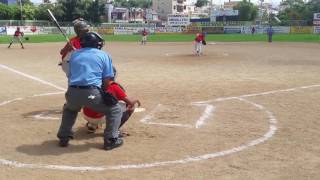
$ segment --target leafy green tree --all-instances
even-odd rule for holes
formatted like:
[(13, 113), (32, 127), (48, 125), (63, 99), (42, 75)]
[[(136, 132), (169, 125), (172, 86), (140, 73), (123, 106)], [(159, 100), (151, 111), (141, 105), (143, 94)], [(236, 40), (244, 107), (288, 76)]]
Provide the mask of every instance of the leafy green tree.
[(197, 0), (197, 2), (195, 4), (196, 7), (202, 7), (208, 4), (208, 0)]
[(310, 22), (313, 21), (313, 14), (316, 13), (320, 13), (320, 0), (312, 0), (310, 1), (306, 4), (307, 6), (308, 12), (306, 13), (307, 15), (308, 21), (310, 24), (314, 24)]
[(28, 4), (27, 4), (23, 6), (23, 12), (22, 10), (23, 14), (23, 19), (26, 20), (34, 20), (35, 18), (36, 10), (35, 6)]
[(125, 0), (115, 0), (114, 3), (115, 6), (118, 7), (132, 8), (134, 7), (139, 8), (137, 7), (142, 8), (150, 8), (152, 5), (152, 0), (127, 0), (129, 1)]
[(102, 1), (96, 0), (88, 4), (88, 6), (85, 18), (86, 18), (86, 20), (96, 23), (97, 22), (101, 22), (100, 16), (104, 14), (104, 10), (105, 10), (104, 6), (104, 2)]
[(59, 17), (60, 20), (65, 21), (71, 21), (78, 17), (82, 15), (83, 10), (80, 9), (80, 1), (78, 0), (58, 0), (57, 3), (59, 7), (60, 7), (63, 12), (63, 16)]
[(151, 8), (152, 4), (152, 0), (138, 0), (136, 1), (138, 6), (139, 7), (144, 9)]
[(313, 1), (315, 1), (316, 2), (320, 0), (316, 0), (310, 1), (310, 5), (306, 4), (303, 0), (285, 0), (279, 5), (285, 8), (281, 11), (280, 11), (278, 16), (281, 21), (283, 21), (282, 25), (291, 25), (296, 22), (299, 24), (303, 25), (302, 21), (303, 22), (307, 22), (308, 24), (312, 23), (313, 14), (311, 10), (313, 6)]
[[(22, 5), (33, 5), (33, 3), (29, 0), (21, 0)], [(20, 2), (20, 0), (17, 0), (17, 4), (21, 3)]]
[(0, 3), (0, 19), (6, 20), (11, 18), (12, 16), (12, 12), (11, 8), (10, 8), (6, 5), (2, 3)]
[[(38, 6), (35, 13), (35, 19), (38, 20), (49, 20), (49, 18), (48, 14), (47, 9), (53, 10), (54, 8), (55, 7), (51, 4), (42, 4)], [(55, 15), (56, 17), (56, 14)]]
[(244, 0), (240, 2), (239, 3), (238, 5), (234, 7), (235, 10), (239, 10), (239, 20), (242, 21), (252, 21), (256, 19), (258, 12), (258, 7), (256, 6), (252, 3), (247, 1), (248, 0)]
[(12, 15), (10, 19), (13, 20), (20, 20), (21, 18), (21, 14), (20, 7), (16, 5), (9, 5), (11, 6), (7, 6), (11, 9)]

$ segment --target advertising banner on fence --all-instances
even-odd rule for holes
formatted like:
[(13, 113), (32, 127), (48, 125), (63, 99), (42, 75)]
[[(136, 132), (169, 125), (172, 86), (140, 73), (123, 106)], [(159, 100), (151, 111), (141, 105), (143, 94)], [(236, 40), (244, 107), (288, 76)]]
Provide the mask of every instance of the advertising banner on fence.
[(142, 29), (146, 29), (149, 34), (151, 34), (155, 32), (154, 28), (137, 27), (114, 27), (113, 31), (114, 33), (114, 35), (126, 35), (139, 34), (144, 30)]
[[(242, 26), (241, 31), (242, 34), (251, 34), (252, 28), (253, 26), (247, 26)], [(255, 34), (263, 34), (265, 30), (265, 27), (261, 26), (255, 26), (254, 25), (255, 29)]]
[[(57, 27), (38, 27), (38, 34), (59, 34), (61, 33)], [(73, 34), (75, 34), (74, 29), (70, 27), (61, 27), (62, 31), (68, 35)]]
[(224, 29), (224, 33), (227, 34), (240, 34), (241, 32), (241, 27), (239, 26), (225, 26)]
[(6, 27), (0, 27), (0, 35), (6, 35)]
[[(290, 32), (290, 27), (284, 26), (273, 26), (272, 28), (274, 33), (281, 34), (289, 34)], [(266, 27), (265, 32), (266, 34), (267, 29)]]
[(314, 32), (315, 34), (319, 34), (320, 32), (320, 26), (314, 26)]
[[(20, 31), (21, 31), (26, 35), (40, 34), (39, 33), (39, 27), (35, 26), (19, 26), (20, 27)], [(8, 35), (13, 35), (16, 30), (18, 26), (7, 26), (6, 28), (7, 34)]]
[(223, 34), (224, 32), (224, 27), (204, 27), (203, 26), (202, 31), (207, 33), (210, 34)]
[(155, 32), (156, 33), (179, 33), (183, 32), (183, 28), (181, 27), (156, 27)]
[(113, 27), (110, 27), (106, 28), (98, 28), (94, 30), (96, 31), (100, 34), (106, 35), (109, 34), (114, 34), (114, 28)]
[(170, 14), (167, 16), (167, 20), (168, 26), (188, 26), (190, 23), (190, 19), (188, 15), (178, 14)]
[(307, 26), (292, 26), (291, 29), (291, 31), (289, 32), (294, 33), (309, 34), (313, 33), (313, 27)]
[[(290, 27), (288, 26), (273, 26), (272, 28), (274, 33), (281, 34), (289, 34), (290, 32)], [(268, 26), (255, 26), (255, 34), (262, 34), (267, 32)], [(246, 34), (250, 34), (252, 29), (252, 27), (248, 26), (243, 26), (241, 30), (241, 33)]]

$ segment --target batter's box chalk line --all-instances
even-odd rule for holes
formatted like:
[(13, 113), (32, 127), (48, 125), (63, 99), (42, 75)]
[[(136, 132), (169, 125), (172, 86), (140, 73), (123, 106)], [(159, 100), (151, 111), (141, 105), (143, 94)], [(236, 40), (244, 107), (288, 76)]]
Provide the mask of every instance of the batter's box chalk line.
[(191, 103), (191, 105), (200, 107), (204, 107), (204, 110), (202, 114), (199, 118), (194, 125), (190, 124), (169, 123), (167, 123), (153, 122), (155, 118), (155, 115), (154, 115), (158, 110), (159, 109), (165, 105), (159, 104), (148, 114), (143, 118), (139, 121), (146, 124), (154, 125), (171, 126), (175, 127), (194, 128), (198, 128), (202, 127), (205, 123), (206, 120), (213, 116), (213, 111), (214, 113), (215, 108), (213, 105), (202, 103), (203, 104), (197, 103), (195, 104)]
[[(268, 118), (269, 128), (267, 132), (260, 137), (251, 141), (245, 142), (238, 146), (228, 149), (216, 152), (209, 152), (209, 153), (196, 156), (188, 157), (182, 159), (166, 161), (149, 162), (137, 164), (129, 164), (102, 166), (73, 166), (61, 165), (39, 164), (24, 163), (12, 160), (8, 160), (1, 158), (2, 155), (0, 154), (0, 165), (3, 165), (18, 168), (44, 169), (48, 169), (70, 171), (98, 171), (113, 170), (136, 169), (156, 167), (162, 166), (183, 164), (200, 161), (211, 159), (218, 157), (226, 156), (232, 154), (242, 151), (262, 143), (270, 139), (274, 135), (277, 130), (277, 120), (274, 114), (262, 105), (251, 101), (244, 98), (251, 97), (269, 95), (279, 93), (285, 93), (312, 88), (316, 88), (320, 87), (320, 85), (312, 85), (308, 86), (304, 86), (300, 87), (281, 90), (270, 91), (266, 92), (230, 97), (223, 97), (205, 101), (192, 103), (192, 105), (203, 106), (205, 110), (200, 118), (196, 121), (196, 125), (193, 126), (189, 125), (183, 125), (198, 128), (202, 127), (207, 119), (212, 116), (212, 114), (214, 111), (215, 107), (209, 104), (223, 101), (234, 100), (238, 100), (251, 105), (265, 114)], [(49, 86), (54, 87), (57, 89), (65, 91), (66, 90), (49, 82), (42, 80), (39, 78), (26, 74), (14, 69), (8, 67), (4, 65), (0, 64), (0, 68), (10, 71), (23, 76), (30, 79), (37, 81)], [(152, 118), (152, 114), (156, 111), (157, 107), (143, 118), (140, 122), (149, 123), (150, 125)], [(0, 107), (8, 104), (14, 102), (22, 100), (26, 98), (14, 98), (16, 99), (5, 101), (0, 103)], [(36, 95), (31, 96), (32, 98), (57, 94), (64, 92), (54, 92), (52, 93), (47, 93)], [(161, 107), (161, 104), (157, 105)]]

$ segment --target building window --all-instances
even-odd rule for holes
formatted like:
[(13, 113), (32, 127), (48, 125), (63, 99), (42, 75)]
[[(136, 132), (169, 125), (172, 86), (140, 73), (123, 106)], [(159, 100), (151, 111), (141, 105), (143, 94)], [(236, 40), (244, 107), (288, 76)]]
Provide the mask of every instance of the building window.
[(174, 11), (176, 8), (176, 6), (173, 6)]
[(186, 10), (186, 6), (184, 6), (184, 10)]
[(183, 6), (177, 6), (177, 12), (183, 12)]

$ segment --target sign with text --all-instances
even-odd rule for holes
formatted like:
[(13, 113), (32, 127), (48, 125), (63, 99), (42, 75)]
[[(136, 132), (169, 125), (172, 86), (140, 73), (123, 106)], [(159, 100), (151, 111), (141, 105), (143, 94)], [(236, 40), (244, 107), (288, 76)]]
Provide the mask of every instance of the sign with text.
[(314, 33), (319, 34), (320, 34), (320, 26), (314, 26)]
[(313, 24), (319, 26), (320, 24), (320, 20), (315, 20), (314, 19)]
[(168, 26), (188, 26), (190, 23), (190, 19), (188, 15), (178, 14), (169, 14), (167, 17)]
[(213, 10), (211, 14), (216, 17), (217, 16), (237, 16), (239, 15), (239, 11), (237, 10), (230, 9), (227, 9), (223, 10)]
[(314, 20), (320, 20), (320, 13), (314, 13)]
[(0, 35), (6, 35), (6, 27), (0, 27)]

